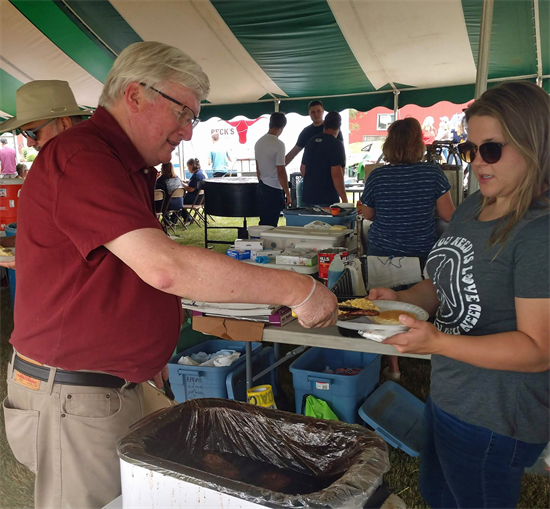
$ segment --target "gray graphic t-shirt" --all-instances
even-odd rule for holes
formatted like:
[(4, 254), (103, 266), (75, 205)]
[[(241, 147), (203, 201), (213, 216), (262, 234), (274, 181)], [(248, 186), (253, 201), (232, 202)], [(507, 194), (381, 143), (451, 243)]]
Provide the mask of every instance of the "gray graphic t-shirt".
[[(514, 298), (535, 299), (550, 297), (550, 227), (548, 210), (543, 208), (532, 208), (521, 222), (516, 225), (504, 247), (493, 261), (500, 247), (488, 248), (489, 237), (498, 220), (485, 222), (476, 220), (481, 202), (481, 196), (479, 191), (470, 197), (457, 209), (447, 230), (431, 251), (426, 266), (428, 274), (436, 288), (440, 303), (434, 323), (438, 329), (448, 334), (478, 336), (517, 330)], [(462, 420), (529, 443), (541, 443), (550, 440), (549, 403), (549, 372), (531, 373), (483, 369), (442, 356), (433, 355), (432, 361), (431, 397), (438, 407)]]

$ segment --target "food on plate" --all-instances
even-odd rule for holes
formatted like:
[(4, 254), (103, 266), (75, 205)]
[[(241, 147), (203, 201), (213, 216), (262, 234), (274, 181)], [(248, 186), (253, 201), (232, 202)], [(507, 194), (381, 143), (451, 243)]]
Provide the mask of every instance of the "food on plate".
[[(343, 302), (339, 304), (339, 306), (349, 308), (349, 307), (356, 308), (359, 310), (366, 310), (375, 311), (376, 313), (371, 314), (365, 313), (361, 313), (358, 315), (367, 316), (373, 316), (378, 314), (379, 308), (371, 301), (365, 298), (358, 299), (351, 299)], [(338, 313), (340, 317), (341, 316), (347, 316), (350, 311), (348, 310), (344, 311), (339, 309)], [(351, 311), (351, 313), (355, 313), (355, 311)]]
[(389, 310), (380, 313), (376, 316), (369, 318), (373, 322), (382, 325), (403, 325), (399, 320), (399, 315), (407, 315), (413, 318), (417, 318), (415, 314), (413, 313), (400, 310)]
[(338, 315), (339, 319), (344, 319), (342, 320), (356, 318), (363, 316), (367, 316), (372, 317), (379, 315), (379, 311), (372, 309), (357, 309), (353, 311), (346, 311), (338, 310)]
[(1, 246), (0, 247), (0, 256), (13, 256), (13, 252), (12, 251)]

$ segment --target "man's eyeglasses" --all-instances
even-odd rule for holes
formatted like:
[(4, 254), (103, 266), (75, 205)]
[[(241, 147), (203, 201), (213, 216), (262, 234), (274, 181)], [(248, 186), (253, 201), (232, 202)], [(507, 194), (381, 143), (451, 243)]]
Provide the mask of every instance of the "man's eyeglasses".
[(191, 123), (193, 129), (199, 124), (200, 120), (195, 114), (192, 109), (182, 103), (153, 87), (148, 87), (145, 83), (140, 83), (141, 86), (148, 88), (156, 92), (164, 98), (182, 107), (182, 109), (177, 115), (177, 120), (181, 127), (185, 127)]
[(475, 159), (478, 151), (485, 162), (489, 164), (494, 164), (498, 162), (502, 155), (502, 147), (507, 143), (488, 142), (478, 146), (468, 140), (458, 145), (458, 150), (461, 157), (466, 163), (472, 163)]
[(41, 129), (50, 123), (56, 120), (57, 119), (51, 119), (49, 120), (43, 124), (33, 129), (26, 129), (24, 130), (20, 128), (19, 130), (21, 135), (22, 135), (26, 138), (30, 138), (35, 141), (37, 140), (37, 135), (36, 133)]

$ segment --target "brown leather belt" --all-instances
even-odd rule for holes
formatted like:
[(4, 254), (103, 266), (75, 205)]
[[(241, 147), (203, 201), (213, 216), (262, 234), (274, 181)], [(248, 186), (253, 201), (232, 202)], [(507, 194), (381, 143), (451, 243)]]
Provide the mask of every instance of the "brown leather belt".
[[(124, 386), (128, 389), (132, 389), (138, 385), (137, 383), (129, 383), (122, 378), (110, 374), (78, 371), (68, 371), (57, 369), (55, 374), (54, 383), (63, 385), (86, 386), (110, 388), (118, 389)], [(42, 381), (48, 381), (51, 369), (47, 367), (37, 365), (29, 362), (16, 355), (15, 356), (13, 366), (14, 370), (18, 371), (23, 374)]]

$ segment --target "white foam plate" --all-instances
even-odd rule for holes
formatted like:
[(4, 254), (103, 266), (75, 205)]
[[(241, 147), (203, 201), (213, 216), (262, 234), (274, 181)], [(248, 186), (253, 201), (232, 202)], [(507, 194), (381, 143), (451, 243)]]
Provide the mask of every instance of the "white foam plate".
[[(363, 331), (372, 331), (377, 330), (395, 333), (405, 331), (409, 329), (409, 327), (402, 325), (382, 325), (374, 323), (366, 316), (362, 316), (351, 320), (337, 320), (337, 326), (350, 330)], [(391, 310), (401, 310), (415, 314), (417, 319), (425, 321), (429, 318), (429, 314), (423, 309), (417, 306), (410, 304), (396, 301), (376, 300), (373, 303), (380, 308), (380, 312)]]
[(15, 260), (15, 248), (9, 247), (8, 248), (4, 248), (4, 249), (12, 252), (13, 254), (13, 256), (0, 256), (0, 262), (10, 262)]

